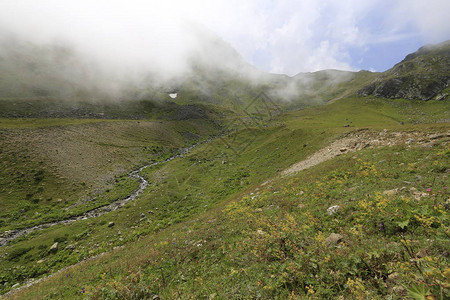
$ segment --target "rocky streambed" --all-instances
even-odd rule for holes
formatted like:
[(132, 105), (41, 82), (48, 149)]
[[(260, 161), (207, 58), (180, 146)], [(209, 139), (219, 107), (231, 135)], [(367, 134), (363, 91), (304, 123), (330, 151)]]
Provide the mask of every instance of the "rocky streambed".
[(200, 144), (211, 141), (212, 137), (208, 140), (194, 144), (188, 147), (179, 149), (178, 153), (162, 161), (151, 163), (143, 166), (136, 170), (132, 171), (129, 175), (131, 178), (135, 178), (139, 183), (139, 187), (125, 198), (115, 201), (107, 205), (96, 208), (77, 216), (70, 217), (65, 219), (46, 223), (27, 228), (6, 231), (0, 234), (0, 247), (5, 245), (14, 240), (20, 237), (35, 231), (45, 229), (57, 225), (66, 225), (78, 221), (98, 217), (112, 211), (114, 211), (122, 207), (131, 201), (135, 200), (140, 195), (141, 195), (148, 186), (148, 182), (144, 177), (140, 175), (141, 171), (149, 167), (169, 162), (170, 161), (183, 156), (188, 153), (194, 148)]

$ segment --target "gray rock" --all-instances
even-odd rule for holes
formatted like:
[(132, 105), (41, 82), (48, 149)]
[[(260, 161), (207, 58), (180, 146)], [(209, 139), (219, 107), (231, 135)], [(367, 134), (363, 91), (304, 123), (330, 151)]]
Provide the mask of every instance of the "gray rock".
[(341, 208), (339, 205), (335, 205), (333, 206), (332, 206), (327, 209), (327, 213), (328, 215), (332, 215), (338, 212)]
[(437, 95), (435, 99), (438, 101), (444, 100), (450, 95), (446, 93), (442, 93), (444, 94)]
[(74, 250), (76, 248), (75, 245), (71, 244), (69, 246), (68, 244), (65, 248), (65, 250)]
[(427, 251), (425, 250), (427, 249), (422, 249), (416, 253), (416, 257), (421, 258), (422, 258), (428, 255)]
[(427, 137), (430, 139), (437, 139), (445, 137), (445, 134), (432, 134)]
[(403, 286), (396, 286), (392, 288), (392, 290), (396, 295), (405, 296), (406, 296), (408, 292), (407, 291)]
[(54, 253), (58, 251), (58, 247), (59, 243), (57, 242), (56, 242), (50, 247), (49, 251), (52, 253)]
[(343, 236), (339, 234), (333, 233), (331, 233), (326, 239), (325, 241), (329, 244), (336, 244), (340, 242), (343, 238)]
[(113, 222), (109, 222), (108, 225), (108, 227), (112, 227), (116, 224)]
[(396, 188), (397, 189), (387, 190), (382, 193), (385, 195), (392, 196), (397, 194), (398, 193), (398, 189)]
[(388, 275), (387, 281), (390, 282), (396, 282), (399, 278), (399, 274), (397, 272), (393, 272), (395, 273), (390, 273), (392, 274)]
[(432, 142), (424, 143), (422, 146), (422, 148), (432, 148), (439, 145), (439, 142), (434, 141), (430, 141)]

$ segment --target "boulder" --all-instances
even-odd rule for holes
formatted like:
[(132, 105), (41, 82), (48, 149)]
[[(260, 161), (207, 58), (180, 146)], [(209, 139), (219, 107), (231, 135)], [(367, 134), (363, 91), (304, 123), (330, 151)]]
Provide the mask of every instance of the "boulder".
[(325, 241), (329, 244), (336, 244), (340, 242), (343, 238), (343, 236), (341, 234), (331, 233), (326, 239)]
[(57, 242), (56, 242), (50, 247), (49, 252), (52, 253), (56, 253), (58, 251), (58, 247), (59, 243)]

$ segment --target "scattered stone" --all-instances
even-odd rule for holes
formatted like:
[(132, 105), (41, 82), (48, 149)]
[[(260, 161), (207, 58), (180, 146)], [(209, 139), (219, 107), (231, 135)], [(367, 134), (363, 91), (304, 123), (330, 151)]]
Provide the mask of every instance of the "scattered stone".
[(108, 225), (108, 227), (112, 227), (116, 224), (113, 222), (109, 222)]
[(392, 196), (397, 194), (398, 192), (398, 188), (390, 190), (388, 190), (384, 191), (383, 194), (385, 195)]
[(436, 96), (436, 101), (440, 101), (448, 97), (448, 94), (446, 93), (442, 93), (444, 94), (440, 94)]
[(429, 195), (426, 193), (422, 192), (418, 192), (415, 190), (410, 190), (414, 192), (412, 194), (414, 198), (414, 199), (418, 201), (422, 199), (423, 197), (427, 197)]
[(343, 236), (339, 234), (333, 233), (331, 233), (330, 236), (327, 237), (325, 241), (329, 244), (336, 244), (340, 242), (343, 238)]
[(13, 285), (12, 288), (15, 288), (19, 286), (21, 284), (17, 283)]
[(431, 141), (431, 142), (426, 143), (422, 145), (422, 148), (432, 148), (438, 145), (439, 145), (439, 143), (435, 141)]
[(73, 250), (77, 247), (75, 245), (71, 244), (69, 246), (68, 244), (65, 248), (65, 250)]
[(327, 209), (327, 213), (328, 215), (332, 215), (338, 212), (341, 208), (339, 205), (335, 205), (333, 206), (332, 206)]
[(422, 179), (423, 179), (421, 175), (417, 175), (416, 178), (418, 181), (422, 181)]
[(346, 152), (347, 150), (347, 148), (342, 148), (341, 147), (340, 152)]
[(264, 235), (265, 234), (263, 230), (259, 229), (257, 230), (257, 234), (262, 235)]
[(392, 290), (395, 294), (402, 296), (406, 296), (407, 294), (407, 290), (402, 286), (394, 286)]
[(410, 139), (406, 140), (406, 144), (410, 144), (414, 142), (415, 140), (412, 138), (408, 138)]
[(422, 249), (416, 253), (416, 257), (418, 258), (422, 258), (428, 255), (427, 251), (424, 249)]
[(117, 235), (121, 235), (122, 234), (121, 231), (118, 231)]
[(58, 247), (59, 243), (57, 242), (56, 242), (51, 246), (49, 251), (52, 253), (54, 253), (58, 251)]
[(35, 263), (40, 264), (44, 263), (44, 261), (42, 258), (41, 260), (39, 260)]
[(227, 162), (228, 161), (224, 160), (223, 159), (222, 164), (227, 164)]
[(397, 272), (393, 272), (395, 273), (390, 273), (392, 274), (388, 275), (387, 281), (390, 282), (396, 282), (399, 278), (399, 273)]
[(140, 216), (142, 217), (140, 218), (145, 218), (147, 216), (143, 213), (142, 212)]
[(445, 134), (432, 134), (427, 137), (430, 139), (437, 139), (445, 137)]

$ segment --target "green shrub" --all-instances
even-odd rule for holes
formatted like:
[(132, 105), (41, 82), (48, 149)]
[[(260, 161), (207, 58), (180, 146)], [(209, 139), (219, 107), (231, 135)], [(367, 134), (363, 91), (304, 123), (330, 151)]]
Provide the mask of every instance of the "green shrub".
[(34, 248), (35, 247), (20, 247), (22, 248), (17, 248), (11, 251), (8, 256), (8, 260), (12, 261), (17, 259)]

